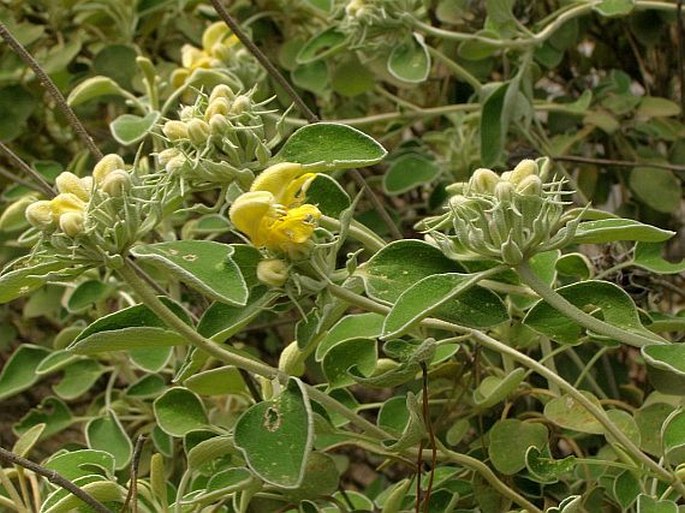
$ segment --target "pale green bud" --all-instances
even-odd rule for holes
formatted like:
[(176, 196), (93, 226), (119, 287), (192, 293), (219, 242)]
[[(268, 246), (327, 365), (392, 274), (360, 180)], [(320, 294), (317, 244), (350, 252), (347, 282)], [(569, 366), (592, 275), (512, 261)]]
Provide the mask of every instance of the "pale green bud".
[(157, 158), (158, 162), (160, 166), (166, 166), (166, 164), (174, 158), (182, 155), (181, 151), (175, 148), (169, 148), (158, 153)]
[(218, 97), (210, 102), (205, 112), (205, 119), (210, 120), (214, 115), (219, 114), (225, 116), (229, 114), (231, 106), (229, 100), (223, 97)]
[(374, 370), (372, 375), (375, 376), (381, 375), (396, 369), (401, 365), (392, 359), (384, 358), (379, 358), (377, 361), (376, 366)]
[(184, 155), (181, 154), (172, 158), (166, 163), (165, 168), (166, 172), (172, 174), (176, 172), (180, 172), (186, 164), (187, 160)]
[(350, 0), (345, 7), (345, 12), (346, 16), (351, 17), (356, 17), (361, 16), (364, 12), (366, 7), (363, 0)]
[(60, 215), (59, 220), (60, 229), (67, 235), (72, 238), (83, 232), (84, 228), (84, 215), (80, 212), (72, 211), (70, 212), (66, 212)]
[(125, 169), (125, 164), (122, 158), (116, 154), (107, 154), (94, 166), (92, 174), (95, 184), (101, 184), (105, 176), (115, 169)]
[(214, 101), (219, 98), (223, 98), (227, 100), (231, 100), (235, 98), (235, 94), (229, 86), (225, 84), (220, 84), (214, 87), (209, 97), (209, 105)]
[(27, 221), (33, 226), (41, 230), (47, 230), (53, 228), (55, 224), (55, 215), (54, 217), (51, 201), (47, 200), (41, 200), (32, 203), (26, 207), (25, 214)]
[(300, 351), (297, 342), (295, 341), (284, 348), (280, 356), (278, 367), (282, 372), (292, 376), (301, 376), (305, 371), (304, 358), (305, 360), (306, 355)]
[(250, 108), (252, 104), (250, 97), (246, 95), (238, 95), (234, 100), (230, 110), (231, 114), (237, 115), (241, 114)]
[(225, 116), (221, 114), (214, 114), (209, 120), (209, 126), (211, 135), (221, 135), (231, 128)]
[(495, 188), (494, 192), (496, 197), (500, 201), (511, 201), (514, 193), (515, 193), (515, 187), (512, 182), (508, 181), (500, 181)]
[(258, 263), (256, 272), (258, 280), (265, 284), (275, 287), (280, 287), (288, 280), (288, 266), (286, 262), (280, 259), (269, 259), (265, 260), (262, 260)]
[(35, 203), (37, 199), (32, 195), (23, 197), (9, 205), (2, 213), (0, 216), (0, 230), (7, 231), (17, 230), (25, 227), (26, 211), (28, 206)]
[(465, 193), (467, 182), (457, 182), (446, 186), (445, 190), (450, 196), (457, 195), (462, 195)]
[(509, 265), (517, 265), (521, 263), (523, 259), (523, 255), (521, 250), (517, 244), (513, 240), (511, 234), (510, 235), (506, 242), (502, 245), (500, 250), (502, 259), (503, 262)]
[(196, 118), (191, 120), (187, 124), (188, 135), (190, 140), (194, 145), (199, 146), (204, 145), (207, 141), (209, 137), (210, 133), (210, 128), (208, 124), (204, 121)]
[(55, 180), (55, 185), (60, 193), (72, 193), (84, 201), (88, 201), (90, 196), (90, 189), (86, 189), (86, 183), (76, 175), (70, 172), (62, 172)]
[(534, 175), (538, 175), (538, 167), (535, 161), (528, 159), (526, 159), (519, 162), (516, 166), (511, 172), (509, 179), (513, 184), (517, 185), (528, 176)]
[(482, 168), (478, 168), (473, 174), (469, 181), (469, 191), (471, 192), (483, 194), (492, 194), (500, 181), (499, 175), (490, 169)]
[(533, 196), (535, 195), (539, 196), (542, 191), (542, 181), (539, 176), (535, 175), (529, 175), (519, 182), (516, 186), (516, 191), (523, 195)]
[(129, 173), (120, 169), (119, 170), (115, 170), (105, 178), (101, 185), (101, 190), (113, 197), (119, 197), (131, 189), (131, 179)]
[(194, 107), (190, 106), (184, 106), (181, 110), (179, 114), (179, 119), (184, 122), (186, 122), (194, 118), (195, 116), (195, 111)]
[(189, 138), (189, 131), (188, 126), (185, 122), (176, 120), (172, 120), (166, 122), (162, 129), (164, 135), (172, 141), (176, 141)]

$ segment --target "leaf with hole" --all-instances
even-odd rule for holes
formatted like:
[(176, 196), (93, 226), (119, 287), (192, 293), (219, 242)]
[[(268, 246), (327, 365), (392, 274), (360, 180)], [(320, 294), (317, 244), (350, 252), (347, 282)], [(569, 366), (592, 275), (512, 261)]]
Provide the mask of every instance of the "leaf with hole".
[(251, 470), (267, 483), (283, 488), (295, 489), (302, 484), (308, 456), (313, 444), (313, 427), (312, 412), (308, 396), (303, 384), (297, 378), (290, 378), (283, 390), (274, 398), (254, 405), (242, 414), (234, 427), (234, 443), (242, 452)]

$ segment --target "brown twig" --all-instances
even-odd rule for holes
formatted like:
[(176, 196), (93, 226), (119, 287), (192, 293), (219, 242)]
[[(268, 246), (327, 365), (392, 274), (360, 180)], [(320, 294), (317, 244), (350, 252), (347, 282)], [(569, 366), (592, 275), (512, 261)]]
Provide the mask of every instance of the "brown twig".
[(131, 513), (138, 513), (137, 492), (137, 483), (138, 471), (142, 449), (147, 438), (143, 435), (139, 435), (136, 441), (132, 457), (130, 469), (130, 482), (128, 492), (125, 500), (119, 513), (125, 513), (130, 503), (131, 507)]
[(683, 5), (683, 0), (677, 0), (677, 34), (678, 64), (678, 74), (680, 89), (681, 119), (685, 119), (685, 40), (685, 29), (683, 25), (682, 11)]
[(415, 509), (415, 513), (420, 513), (421, 497), (421, 481), (423, 462), (423, 455), (424, 443), (423, 439), (421, 439), (417, 453), (416, 476), (416, 494)]
[(79, 136), (84, 142), (91, 153), (99, 160), (104, 156), (95, 144), (92, 138), (69, 105), (60, 91), (52, 80), (36, 60), (12, 34), (2, 22), (0, 22), (0, 35), (10, 47), (22, 60), (28, 66), (32, 69), (38, 79), (55, 101), (58, 107), (65, 116), (68, 122)]
[(571, 162), (602, 165), (622, 167), (638, 167), (642, 166), (647, 167), (651, 167), (676, 171), (685, 171), (685, 166), (683, 165), (648, 162), (640, 162), (608, 159), (573, 156), (558, 156), (552, 158), (554, 161)]
[(431, 448), (431, 467), (429, 477), (429, 481), (424, 500), (424, 513), (428, 513), (430, 500), (434, 479), (435, 470), (437, 462), (437, 451), (433, 426), (430, 416), (428, 390), (428, 371), (425, 363), (421, 361), (422, 377), (422, 406), (424, 421), (424, 423), (428, 431), (429, 441)]
[(58, 474), (56, 471), (48, 469), (34, 462), (20, 456), (12, 452), (0, 447), (0, 459), (4, 460), (12, 464), (18, 465), (46, 478), (52, 483), (67, 490), (90, 506), (99, 513), (114, 513), (96, 499), (69, 480)]
[(45, 194), (48, 198), (52, 198), (56, 195), (51, 185), (46, 181), (44, 177), (30, 166), (7, 146), (4, 143), (0, 142), (0, 150), (15, 166), (34, 179), (36, 183), (25, 181), (9, 172), (3, 172), (2, 174), (16, 182)]

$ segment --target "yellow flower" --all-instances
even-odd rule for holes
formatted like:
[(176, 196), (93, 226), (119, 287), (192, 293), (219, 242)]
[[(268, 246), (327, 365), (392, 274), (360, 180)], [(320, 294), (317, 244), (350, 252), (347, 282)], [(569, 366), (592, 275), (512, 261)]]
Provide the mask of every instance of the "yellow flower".
[(204, 31), (202, 39), (202, 49), (200, 49), (188, 44), (184, 45), (181, 49), (181, 61), (182, 67), (174, 71), (171, 76), (171, 82), (173, 87), (178, 88), (182, 86), (193, 71), (202, 68), (209, 68), (220, 67), (226, 61), (232, 47), (239, 43), (238, 38), (229, 29), (224, 22), (220, 21), (211, 25)]
[(306, 172), (302, 164), (282, 163), (270, 167), (260, 174), (254, 181), (250, 191), (239, 196), (231, 206), (229, 216), (235, 227), (246, 235), (255, 246), (261, 247), (295, 256), (303, 250), (310, 239), (322, 214), (316, 206), (304, 203), (304, 192), (309, 184), (314, 178), (316, 174)]

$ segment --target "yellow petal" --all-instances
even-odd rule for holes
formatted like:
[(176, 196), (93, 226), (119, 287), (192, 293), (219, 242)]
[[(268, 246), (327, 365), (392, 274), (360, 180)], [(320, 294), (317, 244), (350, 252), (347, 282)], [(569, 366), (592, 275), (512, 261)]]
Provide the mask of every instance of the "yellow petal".
[(203, 48), (206, 52), (210, 52), (211, 48), (217, 43), (221, 43), (223, 39), (227, 37), (231, 32), (228, 26), (223, 21), (219, 21), (214, 23), (205, 29), (202, 39), (202, 44)]
[(272, 193), (279, 203), (286, 204), (286, 202), (278, 201), (279, 197), (283, 195), (291, 182), (307, 172), (302, 164), (285, 162), (273, 165), (263, 171), (255, 179), (250, 190), (253, 191), (268, 191)]
[(88, 201), (90, 196), (90, 188), (86, 188), (88, 184), (71, 172), (62, 172), (55, 180), (56, 187), (60, 193), (71, 193), (75, 195), (83, 201)]
[(58, 216), (67, 212), (83, 212), (86, 207), (86, 203), (73, 193), (61, 193), (51, 200), (50, 202), (53, 212)]
[(252, 191), (243, 194), (236, 199), (231, 206), (229, 212), (229, 217), (234, 226), (240, 231), (246, 234), (254, 244), (258, 246), (261, 239), (259, 232), (264, 217), (276, 211), (276, 206), (273, 195), (267, 191)]
[(311, 237), (321, 215), (320, 211), (314, 205), (308, 204), (288, 210), (286, 214), (277, 218), (268, 228), (268, 233), (265, 245), (272, 249), (277, 249), (289, 253), (297, 246), (306, 243)]

